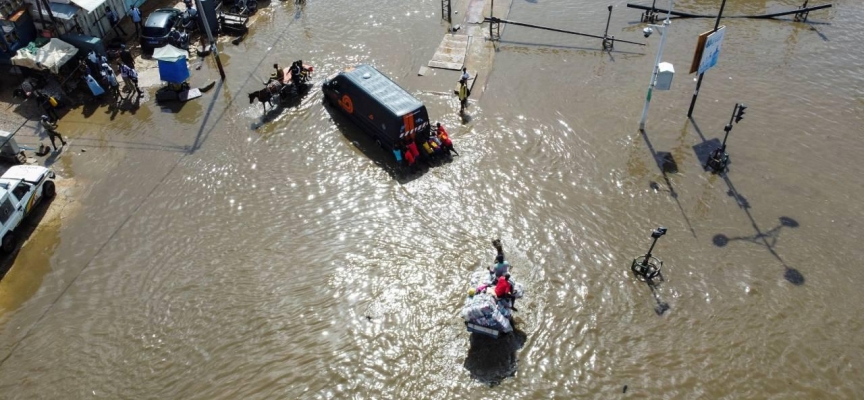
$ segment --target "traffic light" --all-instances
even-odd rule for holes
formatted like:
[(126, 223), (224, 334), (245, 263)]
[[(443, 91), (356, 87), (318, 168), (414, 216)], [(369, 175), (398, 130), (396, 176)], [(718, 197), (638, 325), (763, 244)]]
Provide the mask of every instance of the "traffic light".
[(736, 117), (735, 115), (735, 121), (736, 123), (740, 122), (743, 118), (747, 107), (743, 103), (738, 106)]

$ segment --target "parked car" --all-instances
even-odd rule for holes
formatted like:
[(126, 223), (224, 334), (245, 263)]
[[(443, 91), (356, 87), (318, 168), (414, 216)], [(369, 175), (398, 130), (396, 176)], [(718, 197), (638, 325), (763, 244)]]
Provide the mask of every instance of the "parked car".
[(163, 8), (153, 11), (147, 18), (143, 30), (140, 37), (140, 44), (143, 52), (150, 53), (156, 48), (162, 47), (169, 43), (169, 35), (172, 29), (179, 27), (182, 19), (182, 11), (172, 8)]
[(53, 182), (54, 172), (44, 167), (32, 165), (21, 165), (11, 167), (0, 178), (0, 238), (0, 250), (7, 252), (14, 250), (16, 244), (14, 232), (24, 218), (32, 212), (42, 199), (53, 197), (56, 193), (55, 183)]
[(416, 138), (422, 142), (428, 138), (431, 126), (425, 105), (371, 65), (362, 64), (329, 76), (323, 84), (322, 90), (325, 99), (330, 105), (339, 109), (375, 140), (378, 145), (390, 151), (407, 135), (414, 134)]

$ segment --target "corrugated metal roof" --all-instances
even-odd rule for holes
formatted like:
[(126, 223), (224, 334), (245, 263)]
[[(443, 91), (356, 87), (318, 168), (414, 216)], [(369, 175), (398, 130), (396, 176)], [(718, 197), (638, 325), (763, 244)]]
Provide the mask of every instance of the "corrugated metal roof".
[(372, 66), (362, 63), (344, 75), (378, 99), (397, 116), (402, 116), (423, 106), (421, 102)]
[[(78, 6), (71, 4), (65, 4), (49, 2), (50, 8), (55, 18), (58, 18), (64, 20), (71, 20), (80, 8)], [(43, 14), (47, 16), (47, 12), (43, 10)]]

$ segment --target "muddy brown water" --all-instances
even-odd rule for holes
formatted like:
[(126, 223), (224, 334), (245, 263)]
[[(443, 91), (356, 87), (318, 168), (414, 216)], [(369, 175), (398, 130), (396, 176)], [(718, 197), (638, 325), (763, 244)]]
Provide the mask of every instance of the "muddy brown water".
[[(685, 115), (695, 83), (687, 73), (696, 36), (714, 26), (710, 20), (675, 20), (664, 56), (677, 70), (671, 92), (655, 92), (644, 136), (636, 130), (659, 34), (644, 48), (617, 43), (615, 53), (600, 53), (598, 41), (507, 26), (482, 98), (469, 108), (470, 122), (459, 120), (456, 99), (409, 87), (450, 130), (462, 157), (406, 182), (395, 181), (368, 139), (323, 104), (317, 87), (295, 107), (266, 115), (246, 98), (273, 64), (301, 58), (314, 65), (319, 79), (351, 63), (371, 62), (398, 81), (410, 82), (432, 54), (443, 33), (434, 2), (362, 1), (308, 2), (302, 10), (288, 2), (271, 2), (244, 43), (224, 48), (229, 81), (173, 114), (151, 104), (113, 116), (102, 107), (85, 119), (73, 113), (62, 122), (71, 142), (63, 172), (88, 185), (80, 193), (80, 209), (38, 242), (47, 256), (22, 258), (9, 274), (34, 273), (21, 291), (0, 281), (0, 306), (0, 398), (467, 398), (471, 397), (560, 398), (858, 398), (864, 389), (864, 342), (861, 338), (861, 235), (864, 216), (860, 135), (864, 118), (863, 3), (837, 0), (833, 9), (811, 14), (812, 24), (730, 19), (719, 65), (706, 75), (692, 124)], [(469, 337), (458, 317), (468, 274), (493, 256), (488, 240), (500, 237), (528, 294), (519, 307), (520, 335), (499, 342)], [(514, 0), (510, 19), (602, 34), (606, 2)], [(736, 100), (749, 105), (746, 117), (730, 135), (731, 170), (726, 179), (703, 172), (693, 146), (719, 137)], [(664, 260), (664, 281), (653, 290), (628, 274), (630, 260), (648, 249), (650, 228), (668, 226), (654, 253)], [(638, 13), (616, 0), (611, 31), (620, 38), (642, 41)], [(728, 14), (772, 11), (799, 5), (788, 2), (729, 0)], [(697, 0), (677, 3), (678, 10), (711, 13), (719, 2)], [(654, 157), (669, 152), (679, 172), (664, 175)], [(217, 77), (210, 61), (198, 75)]]

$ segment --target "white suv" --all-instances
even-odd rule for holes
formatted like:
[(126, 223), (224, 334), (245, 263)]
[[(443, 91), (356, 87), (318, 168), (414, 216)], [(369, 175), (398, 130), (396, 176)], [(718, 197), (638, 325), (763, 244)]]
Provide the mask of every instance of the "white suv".
[(43, 198), (52, 198), (56, 192), (55, 184), (52, 180), (55, 176), (54, 172), (45, 167), (32, 165), (20, 165), (11, 167), (0, 178), (0, 239), (0, 250), (8, 253), (15, 249), (14, 231), (20, 224), (24, 217), (28, 215)]

